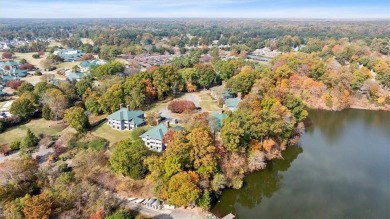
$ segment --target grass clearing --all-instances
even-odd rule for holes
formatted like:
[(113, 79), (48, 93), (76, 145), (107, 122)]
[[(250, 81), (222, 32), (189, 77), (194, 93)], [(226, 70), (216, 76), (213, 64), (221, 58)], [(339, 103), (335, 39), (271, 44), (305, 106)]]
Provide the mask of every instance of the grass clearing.
[(200, 106), (201, 106), (203, 110), (211, 112), (214, 111), (218, 111), (220, 109), (217, 104), (217, 101), (213, 99), (212, 98), (208, 93), (208, 92), (203, 91), (198, 93), (197, 94), (198, 98), (199, 96), (200, 102)]
[(20, 125), (12, 128), (7, 129), (6, 131), (0, 134), (0, 145), (10, 143), (14, 141), (19, 141), (23, 139), (26, 134), (28, 128), (36, 135), (43, 134), (51, 136), (55, 135), (59, 135), (64, 128), (64, 124), (57, 121), (49, 121), (42, 119), (38, 119), (36, 120), (31, 120), (29, 123)]
[(104, 122), (93, 129), (91, 133), (92, 133), (92, 135), (103, 138), (109, 141), (110, 142), (110, 146), (112, 146), (120, 141), (124, 139), (130, 138), (132, 136), (130, 135), (131, 131), (129, 130), (124, 130), (122, 131), (111, 128), (111, 126), (106, 123), (108, 122)]

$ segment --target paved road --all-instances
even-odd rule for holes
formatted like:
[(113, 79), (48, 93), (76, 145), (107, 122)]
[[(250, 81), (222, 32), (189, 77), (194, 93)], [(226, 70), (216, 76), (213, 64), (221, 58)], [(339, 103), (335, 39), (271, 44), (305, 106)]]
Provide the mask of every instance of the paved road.
[[(41, 146), (37, 152), (33, 153), (33, 158), (36, 158), (36, 156), (39, 156), (43, 158), (40, 160), (40, 164), (47, 160), (48, 155), (49, 155), (55, 152), (53, 148), (46, 148), (45, 146)], [(2, 163), (6, 161), (7, 160), (15, 159), (19, 157), (19, 152), (15, 152), (17, 153), (12, 153), (11, 155), (5, 156), (0, 155), (0, 163)]]

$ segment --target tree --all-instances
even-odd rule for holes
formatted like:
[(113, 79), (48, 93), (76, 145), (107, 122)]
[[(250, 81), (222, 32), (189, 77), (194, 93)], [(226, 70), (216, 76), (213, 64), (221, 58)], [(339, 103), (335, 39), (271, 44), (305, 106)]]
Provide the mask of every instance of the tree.
[(6, 86), (7, 86), (13, 89), (17, 89), (20, 85), (21, 87), (22, 81), (16, 80), (10, 80), (12, 81), (8, 81), (6, 84)]
[(2, 59), (11, 59), (13, 55), (11, 52), (3, 52), (2, 57)]
[(95, 114), (99, 114), (101, 112), (100, 107), (100, 106), (98, 98), (94, 96), (91, 96), (87, 98), (85, 102), (85, 106), (87, 110), (88, 111)]
[(171, 102), (170, 102), (168, 106), (168, 110), (169, 110), (174, 113), (182, 113), (186, 111), (192, 112), (191, 111), (195, 110), (195, 105), (192, 101), (184, 100), (175, 100)]
[(242, 146), (243, 142), (244, 131), (240, 126), (238, 122), (234, 121), (229, 117), (224, 120), (221, 131), (221, 135), (224, 145), (228, 151), (235, 152), (239, 151), (240, 146)]
[(52, 212), (53, 202), (52, 200), (47, 193), (41, 193), (41, 194), (34, 196), (33, 196), (25, 201), (23, 211), (24, 214), (26, 219), (38, 219), (36, 218), (45, 219), (49, 219)]
[(128, 212), (122, 210), (118, 210), (116, 211), (112, 214), (109, 216), (105, 218), (107, 219), (131, 219), (135, 218), (131, 216)]
[(24, 159), (31, 158), (32, 155), (35, 150), (37, 150), (37, 146), (39, 141), (38, 137), (35, 136), (34, 133), (33, 134), (29, 128), (28, 127), (26, 135), (23, 139), (20, 146), (20, 157)]
[(55, 121), (56, 120), (63, 118), (64, 112), (68, 104), (68, 100), (61, 90), (57, 89), (48, 89), (43, 96), (43, 103), (48, 105), (54, 114)]
[(16, 89), (18, 90), (18, 94), (21, 95), (25, 92), (30, 92), (34, 91), (34, 87), (31, 83), (25, 82), (24, 82)]
[(217, 167), (217, 163), (215, 155), (215, 147), (213, 144), (213, 139), (211, 134), (207, 126), (203, 127), (195, 127), (187, 137), (190, 147), (191, 145), (190, 157), (193, 162), (193, 165), (196, 170), (201, 176), (201, 177), (206, 179), (216, 172)]
[(82, 78), (82, 79), (77, 82), (76, 82), (75, 86), (76, 90), (76, 93), (80, 96), (82, 96), (88, 88), (92, 88), (92, 80), (89, 78)]
[(30, 119), (34, 114), (36, 109), (32, 102), (29, 99), (25, 98), (17, 98), (12, 104), (10, 109), (10, 113), (16, 116), (19, 116), (25, 119)]
[(92, 67), (91, 72), (93, 76), (99, 79), (103, 78), (105, 76), (109, 75), (113, 75), (117, 73), (122, 72), (125, 70), (125, 67), (121, 62), (117, 61), (112, 61), (102, 65), (100, 65)]
[(138, 139), (133, 141), (128, 139), (127, 140), (123, 140), (117, 144), (110, 159), (111, 166), (114, 172), (128, 176), (133, 179), (143, 179), (147, 172), (147, 169), (143, 162), (144, 159), (150, 155), (150, 152), (148, 148), (146, 148), (142, 140)]
[(88, 118), (85, 114), (84, 109), (80, 107), (73, 107), (71, 108), (66, 110), (65, 113), (64, 118), (65, 122), (75, 129), (80, 133), (82, 133), (86, 131), (90, 128), (90, 126)]
[(195, 68), (199, 75), (199, 84), (204, 88), (208, 88), (212, 85), (214, 81), (216, 76), (214, 70), (214, 69), (211, 65), (207, 64), (199, 64), (195, 66)]
[(227, 81), (226, 87), (232, 91), (232, 92), (237, 93), (248, 94), (251, 90), (255, 80), (256, 73), (251, 67), (247, 66), (243, 68), (239, 74), (231, 78)]
[(210, 209), (211, 205), (211, 199), (210, 194), (208, 190), (205, 190), (202, 195), (198, 200), (197, 198), (197, 205), (203, 209), (203, 210), (208, 211)]
[(119, 105), (123, 103), (124, 103), (124, 92), (122, 87), (118, 84), (115, 84), (105, 92), (104, 95), (99, 98), (99, 101), (102, 111), (106, 113), (110, 113), (113, 112), (118, 109)]
[(54, 114), (50, 108), (46, 103), (44, 106), (43, 104), (42, 111), (42, 117), (47, 120), (53, 120), (54, 118)]
[(197, 187), (196, 182), (195, 183), (188, 172), (181, 172), (174, 175), (170, 180), (169, 179), (167, 192), (168, 198), (169, 203), (170, 203), (176, 206), (187, 206), (196, 201), (200, 195), (200, 189)]

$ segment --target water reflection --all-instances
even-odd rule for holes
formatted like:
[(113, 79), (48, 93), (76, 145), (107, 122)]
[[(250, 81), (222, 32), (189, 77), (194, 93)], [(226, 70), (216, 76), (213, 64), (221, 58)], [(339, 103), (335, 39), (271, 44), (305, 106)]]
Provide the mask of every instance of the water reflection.
[(277, 191), (281, 188), (281, 182), (284, 176), (279, 172), (287, 171), (293, 162), (303, 150), (301, 147), (297, 146), (295, 147), (291, 147), (283, 152), (283, 159), (274, 160), (268, 163), (267, 169), (251, 174), (245, 178), (245, 183), (243, 188), (239, 190), (234, 190), (232, 189), (224, 191), (223, 195), (218, 203), (214, 206), (213, 211), (217, 216), (223, 216), (229, 213), (236, 213), (236, 208), (237, 204), (242, 205), (239, 207), (243, 207), (251, 209), (260, 204), (263, 198), (269, 198)]

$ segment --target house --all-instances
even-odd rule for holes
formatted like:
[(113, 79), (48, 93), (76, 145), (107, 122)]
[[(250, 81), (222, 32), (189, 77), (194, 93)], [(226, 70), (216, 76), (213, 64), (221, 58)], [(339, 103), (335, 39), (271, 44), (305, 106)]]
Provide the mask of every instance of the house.
[(230, 111), (234, 111), (238, 108), (238, 104), (243, 100), (239, 97), (235, 97), (237, 98), (230, 98), (225, 100), (225, 102), (224, 106), (230, 110)]
[(66, 76), (69, 81), (73, 81), (74, 80), (79, 81), (83, 78), (88, 76), (89, 74), (78, 72), (70, 72), (70, 73), (66, 75)]
[(22, 78), (27, 76), (28, 74), (27, 70), (23, 70), (15, 68), (12, 68), (10, 71), (10, 75), (13, 75), (11, 76)]
[(155, 151), (160, 152), (164, 151), (166, 148), (166, 144), (163, 144), (163, 140), (165, 135), (168, 131), (171, 128), (177, 131), (183, 130), (184, 128), (179, 126), (171, 127), (169, 126), (169, 122), (167, 122), (167, 124), (162, 123), (154, 127), (140, 136), (140, 137), (144, 142), (147, 147), (151, 150)]
[(215, 99), (216, 100), (222, 99), (225, 100), (233, 97), (233, 94), (230, 92), (225, 88), (225, 84), (223, 83), (222, 85), (214, 87), (210, 89), (210, 93), (211, 97)]
[(78, 59), (85, 54), (80, 50), (70, 49), (59, 49), (53, 52), (55, 53), (52, 54), (60, 56), (64, 61), (65, 62), (70, 62), (74, 61)]
[(91, 67), (99, 65), (103, 65), (107, 63), (107, 61), (102, 59), (98, 60), (95, 60), (91, 61), (87, 60), (83, 61), (79, 64), (80, 70), (82, 72), (89, 72), (89, 71)]
[(108, 116), (108, 123), (112, 128), (120, 130), (130, 130), (138, 127), (143, 125), (145, 123), (144, 118), (144, 112), (142, 111), (135, 111), (131, 110), (127, 107), (120, 107), (122, 108)]
[(216, 119), (216, 123), (217, 123), (219, 130), (222, 126), (222, 123), (223, 119), (227, 118), (229, 116), (226, 114), (222, 111), (223, 112), (212, 112), (211, 115), (212, 116)]

